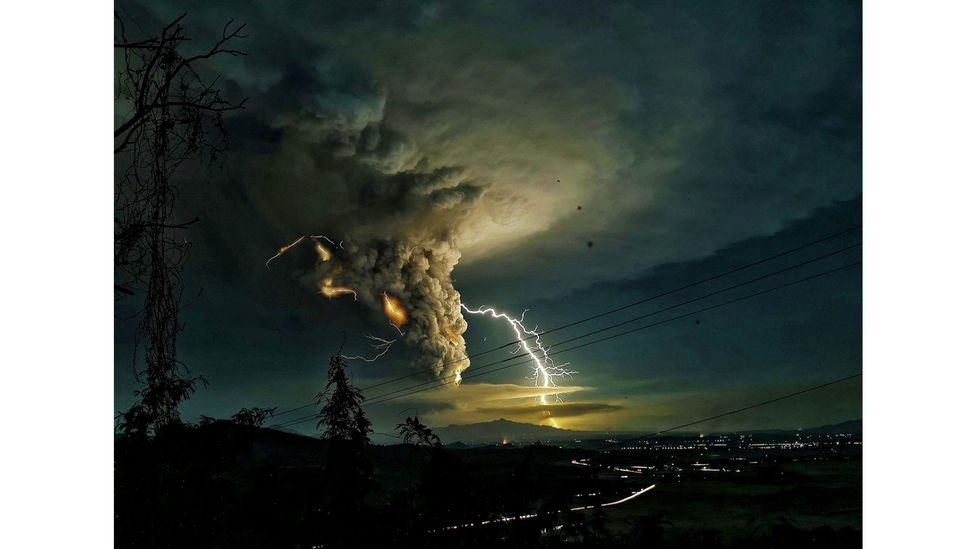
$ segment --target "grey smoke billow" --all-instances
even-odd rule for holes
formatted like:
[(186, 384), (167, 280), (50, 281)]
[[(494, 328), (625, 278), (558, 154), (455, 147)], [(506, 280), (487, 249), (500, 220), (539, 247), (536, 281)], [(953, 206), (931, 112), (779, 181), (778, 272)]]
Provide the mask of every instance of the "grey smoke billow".
[(413, 352), (412, 363), (419, 369), (428, 370), (437, 376), (445, 376), (468, 367), (463, 336), (468, 326), (460, 312), (460, 296), (453, 286), (450, 276), (460, 257), (460, 252), (448, 242), (431, 240), (414, 245), (405, 242), (377, 241), (347, 245), (349, 261), (345, 263), (340, 279), (356, 288), (364, 303), (377, 312), (383, 308), (382, 297), (384, 292), (396, 297), (407, 310), (408, 320), (400, 329), (403, 333), (402, 339)]
[[(468, 367), (463, 336), (467, 326), (460, 312), (460, 298), (450, 277), (460, 258), (459, 235), (470, 222), (470, 214), (482, 200), (488, 186), (473, 179), (464, 166), (431, 164), (409, 137), (386, 125), (386, 89), (353, 69), (347, 79), (322, 79), (321, 73), (303, 74), (292, 68), (280, 93), (273, 86), (261, 100), (279, 107), (262, 122), (280, 133), (275, 147), (247, 151), (241, 171), (246, 199), (273, 231), (281, 246), (302, 235), (325, 235), (334, 242), (318, 241), (330, 250), (331, 260), (302, 265), (311, 255), (297, 252), (287, 265), (297, 266), (300, 284), (315, 292), (326, 277), (335, 285), (354, 289), (358, 300), (375, 320), (376, 335), (389, 339), (394, 335), (382, 310), (384, 292), (396, 298), (407, 311), (408, 319), (396, 337), (406, 346), (413, 367), (436, 376), (448, 375)], [(346, 294), (335, 299), (353, 299)]]
[[(311, 230), (304, 234), (323, 234), (333, 241), (319, 240), (331, 253), (328, 261), (320, 260), (300, 276), (302, 284), (317, 291), (322, 279), (330, 279), (333, 285), (353, 288), (359, 301), (370, 310), (378, 325), (388, 322), (383, 311), (383, 293), (395, 297), (406, 311), (408, 319), (399, 329), (399, 339), (406, 344), (414, 367), (440, 377), (468, 368), (463, 335), (468, 326), (461, 314), (461, 300), (450, 276), (462, 255), (455, 238), (471, 209), (476, 206), (485, 191), (485, 187), (467, 180), (463, 168), (447, 167), (427, 171), (416, 169), (385, 173), (375, 165), (387, 165), (387, 160), (374, 155), (385, 145), (377, 140), (378, 131), (370, 123), (352, 141), (369, 145), (367, 159), (356, 159), (353, 151), (353, 161), (338, 164), (346, 170), (330, 187), (329, 200), (320, 213), (321, 223), (312, 218), (302, 223)], [(404, 150), (394, 145), (387, 150)], [(322, 160), (328, 166), (332, 160)]]
[[(471, 298), (515, 310), (540, 299), (553, 299), (582, 288), (643, 276), (663, 264), (704, 258), (743, 238), (772, 234), (817, 208), (856, 196), (860, 189), (860, 11), (856, 3), (828, 1), (783, 7), (777, 2), (758, 2), (749, 9), (730, 9), (706, 3), (568, 3), (560, 10), (537, 10), (530, 3), (501, 1), (432, 9), (425, 3), (310, 2), (285, 12), (266, 3), (193, 6), (191, 36), (210, 37), (230, 16), (249, 22), (248, 56), (224, 60), (216, 67), (228, 97), (249, 97), (248, 109), (226, 119), (235, 149), (228, 151), (233, 172), (219, 195), (193, 201), (220, 204), (211, 211), (188, 212), (203, 219), (197, 257), (207, 254), (232, 278), (257, 277), (267, 256), (237, 244), (244, 239), (271, 250), (303, 234), (326, 234), (365, 246), (367, 242), (432, 246), (444, 243), (465, 253), (456, 273)], [(162, 24), (187, 10), (180, 0), (135, 3)], [(184, 194), (212, 192), (207, 185), (197, 185)], [(606, 28), (618, 30), (607, 41)]]

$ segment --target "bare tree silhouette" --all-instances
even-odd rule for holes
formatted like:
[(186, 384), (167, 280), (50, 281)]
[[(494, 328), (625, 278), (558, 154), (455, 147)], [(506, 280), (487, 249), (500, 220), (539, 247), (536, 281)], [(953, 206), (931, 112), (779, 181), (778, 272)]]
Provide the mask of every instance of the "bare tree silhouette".
[(232, 21), (226, 24), (221, 36), (207, 52), (191, 55), (181, 54), (180, 47), (190, 40), (182, 23), (186, 13), (165, 26), (157, 37), (130, 40), (123, 18), (117, 12), (115, 49), (117, 66), (116, 99), (117, 124), (115, 131), (116, 182), (115, 187), (115, 289), (117, 298), (142, 292), (144, 301), (138, 313), (137, 350), (141, 341), (145, 349), (145, 369), (140, 375), (139, 402), (120, 416), (123, 432), (148, 434), (179, 420), (178, 407), (204, 379), (190, 376), (187, 368), (177, 357), (176, 340), (183, 327), (178, 319), (183, 289), (181, 270), (189, 250), (189, 242), (177, 234), (199, 220), (173, 221), (177, 189), (172, 177), (186, 160), (212, 161), (218, 158), (227, 135), (222, 123), (225, 112), (243, 108), (245, 102), (231, 103), (223, 99), (217, 84), (219, 77), (209, 77), (200, 63), (220, 55), (239, 56), (245, 53), (227, 46), (231, 41), (244, 38), (243, 25), (232, 27)]

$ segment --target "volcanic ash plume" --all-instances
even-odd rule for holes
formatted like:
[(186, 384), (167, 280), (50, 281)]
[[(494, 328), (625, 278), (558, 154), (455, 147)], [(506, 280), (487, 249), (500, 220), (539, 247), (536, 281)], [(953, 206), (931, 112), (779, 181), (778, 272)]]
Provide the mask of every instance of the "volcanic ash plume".
[[(287, 136), (281, 155), (255, 165), (261, 181), (275, 181), (274, 187), (253, 187), (267, 190), (253, 201), (272, 213), (287, 231), (304, 237), (286, 242), (269, 261), (269, 266), (293, 248), (315, 248), (317, 263), (301, 277), (302, 284), (331, 299), (354, 299), (366, 307), (385, 331), (369, 334), (375, 354), (360, 359), (372, 361), (386, 352), (395, 339), (411, 356), (414, 367), (440, 377), (452, 376), (468, 367), (463, 336), (467, 326), (461, 315), (460, 298), (449, 276), (461, 257), (457, 243), (474, 234), (481, 234), (489, 217), (479, 214), (479, 204), (489, 187), (471, 177), (463, 166), (428, 166), (428, 161), (405, 137), (383, 125), (382, 109), (365, 116), (319, 117), (324, 134), (285, 124)], [(347, 136), (339, 141), (354, 145), (351, 150), (332, 148), (334, 135)], [(354, 127), (333, 124), (334, 119), (363, 121)]]
[[(381, 320), (390, 324), (413, 353), (412, 362), (416, 368), (430, 371), (438, 377), (454, 375), (468, 367), (463, 336), (468, 326), (461, 315), (461, 300), (450, 279), (450, 274), (460, 258), (460, 252), (445, 241), (432, 241), (425, 244), (408, 244), (384, 240), (374, 240), (369, 242), (344, 242), (341, 248), (335, 247), (328, 253), (319, 252), (320, 261), (314, 271), (303, 277), (308, 284), (315, 284), (326, 297), (339, 297), (336, 288), (348, 289)], [(326, 290), (323, 280), (329, 282)]]

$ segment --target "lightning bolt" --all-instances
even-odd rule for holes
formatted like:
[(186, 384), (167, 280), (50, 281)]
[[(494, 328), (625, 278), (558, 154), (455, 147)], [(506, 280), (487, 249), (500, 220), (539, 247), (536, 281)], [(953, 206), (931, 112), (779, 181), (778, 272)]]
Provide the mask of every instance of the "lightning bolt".
[[(332, 253), (318, 241), (324, 239), (334, 246), (336, 246), (335, 242), (326, 236), (322, 235), (304, 235), (299, 237), (291, 243), (278, 249), (277, 253), (271, 257), (266, 262), (266, 268), (270, 269), (270, 263), (307, 239), (313, 239), (315, 250), (318, 255), (320, 262), (327, 263), (332, 259)], [(334, 285), (334, 275), (338, 274), (341, 270), (341, 264), (337, 268), (333, 269), (331, 274), (319, 281), (319, 289), (321, 294), (331, 299), (343, 295), (352, 295), (354, 300), (358, 300), (358, 293), (352, 288)], [(338, 247), (344, 250), (342, 246), (343, 241), (339, 241)]]
[[(326, 235), (304, 235), (297, 238), (292, 242), (279, 248), (275, 254), (266, 261), (266, 267), (270, 270), (270, 263), (279, 258), (296, 246), (308, 239), (313, 241), (315, 250), (321, 263), (327, 263), (331, 261), (334, 253), (321, 244), (321, 239), (327, 242), (334, 248), (345, 250), (342, 239), (337, 243)], [(358, 300), (358, 294), (352, 287), (335, 286), (335, 276), (342, 272), (342, 265), (338, 264), (323, 278), (318, 282), (319, 292), (330, 299), (343, 295), (352, 295), (354, 300)], [(408, 321), (408, 314), (396, 298), (383, 293), (384, 310), (390, 320), (390, 326), (395, 329), (400, 336), (405, 336), (400, 327)], [(377, 353), (370, 357), (359, 355), (352, 356), (342, 355), (346, 360), (361, 360), (367, 362), (374, 362), (385, 355), (397, 340), (386, 340), (366, 333), (366, 337), (372, 341), (370, 345)]]
[(374, 342), (371, 345), (378, 353), (372, 357), (366, 357), (358, 355), (352, 356), (342, 355), (342, 358), (349, 360), (361, 360), (365, 362), (374, 362), (381, 357), (385, 355), (397, 340), (387, 340), (371, 335), (364, 336)]
[(307, 236), (301, 236), (291, 243), (278, 249), (277, 253), (271, 257), (266, 261), (266, 268), (270, 270), (270, 262), (280, 257), (289, 250), (303, 241)]
[(319, 239), (323, 239), (327, 241), (334, 246), (336, 246), (341, 249), (345, 250), (342, 244), (343, 244), (344, 240), (342, 240), (337, 244), (331, 239), (327, 236), (323, 235), (310, 235), (310, 238)]
[[(548, 348), (543, 345), (537, 326), (531, 330), (525, 327), (524, 319), (527, 309), (518, 319), (497, 311), (493, 308), (483, 306), (475, 310), (468, 307), (462, 303), (461, 308), (469, 314), (488, 315), (495, 319), (502, 319), (510, 325), (520, 343), (518, 343), (531, 358), (534, 365), (533, 372), (529, 379), (533, 381), (535, 386), (546, 388), (557, 387), (555, 380), (567, 377), (571, 378), (576, 372), (567, 369), (568, 363), (556, 364), (548, 355)], [(545, 394), (539, 396), (541, 405), (549, 404)], [(560, 394), (553, 397), (556, 402), (561, 402)], [(455, 381), (460, 382), (460, 376), (457, 374)], [(550, 417), (550, 421), (555, 425), (555, 421)]]
[[(276, 253), (266, 261), (266, 268), (270, 269), (270, 263), (274, 260), (279, 258), (291, 249), (299, 244), (307, 238), (319, 240), (325, 240), (335, 247), (345, 250), (342, 240), (337, 244), (327, 236), (323, 235), (304, 235), (299, 237), (291, 243), (278, 249)], [(322, 261), (328, 261), (331, 255), (316, 241), (316, 249), (319, 254)]]

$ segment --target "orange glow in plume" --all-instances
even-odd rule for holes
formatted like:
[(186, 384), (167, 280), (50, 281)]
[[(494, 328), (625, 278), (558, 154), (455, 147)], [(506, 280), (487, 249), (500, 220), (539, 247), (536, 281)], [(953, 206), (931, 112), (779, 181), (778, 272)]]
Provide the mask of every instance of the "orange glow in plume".
[(330, 299), (343, 295), (353, 295), (354, 299), (358, 298), (357, 293), (352, 288), (340, 286), (334, 286), (332, 277), (326, 277), (320, 282), (319, 287), (320, 293), (321, 293)]
[(460, 337), (449, 325), (444, 325), (444, 332), (452, 342), (453, 344), (458, 345)]
[(331, 253), (319, 242), (315, 240), (315, 249), (319, 257), (320, 261), (325, 262), (330, 261), (331, 257)]
[(396, 298), (384, 292), (383, 297), (384, 312), (392, 324), (398, 328), (407, 323), (408, 319), (407, 311), (404, 308)]

